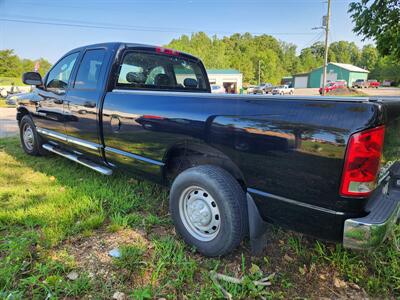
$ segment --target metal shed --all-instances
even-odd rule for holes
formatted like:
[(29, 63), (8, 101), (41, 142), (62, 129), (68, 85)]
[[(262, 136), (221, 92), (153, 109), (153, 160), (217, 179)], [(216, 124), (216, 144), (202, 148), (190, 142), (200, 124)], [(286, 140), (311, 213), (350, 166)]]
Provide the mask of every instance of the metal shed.
[[(330, 62), (327, 67), (327, 81), (345, 80), (347, 82), (347, 86), (351, 87), (352, 83), (358, 79), (367, 80), (369, 71), (356, 66), (350, 64), (336, 63)], [(323, 71), (323, 67), (320, 67), (311, 71), (309, 75), (308, 82), (308, 88), (318, 88), (322, 86)]]

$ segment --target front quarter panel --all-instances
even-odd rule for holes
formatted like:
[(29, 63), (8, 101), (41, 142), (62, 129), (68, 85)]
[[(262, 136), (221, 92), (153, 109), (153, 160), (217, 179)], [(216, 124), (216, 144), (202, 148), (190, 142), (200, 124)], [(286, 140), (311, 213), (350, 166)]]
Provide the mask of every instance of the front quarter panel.
[(26, 113), (29, 113), (35, 122), (36, 117), (37, 119), (36, 109), (41, 99), (41, 97), (39, 96), (35, 90), (34, 91), (27, 93), (22, 93), (14, 96), (16, 101), (17, 107), (17, 120), (20, 121), (22, 115)]

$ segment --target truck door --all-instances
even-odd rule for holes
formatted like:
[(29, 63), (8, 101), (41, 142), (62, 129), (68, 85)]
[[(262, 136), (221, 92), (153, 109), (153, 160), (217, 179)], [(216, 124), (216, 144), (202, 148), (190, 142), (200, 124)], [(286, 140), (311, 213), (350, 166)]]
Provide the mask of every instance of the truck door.
[(45, 129), (48, 134), (50, 133), (53, 138), (61, 135), (65, 135), (65, 126), (64, 128), (65, 115), (63, 109), (63, 104), (66, 98), (66, 94), (70, 83), (70, 78), (80, 52), (74, 52), (76, 53), (69, 54), (62, 58), (49, 72), (45, 80), (44, 88), (38, 88), (37, 91), (41, 99), (36, 105), (36, 111), (33, 115), (35, 123), (39, 131)]
[(102, 118), (105, 152), (107, 161), (117, 166), (138, 174), (156, 180), (160, 174), (164, 153), (172, 145), (181, 140), (186, 140), (188, 135), (201, 138), (204, 131), (204, 124), (203, 120), (194, 121), (183, 118), (178, 109), (184, 107), (190, 111), (190, 102), (184, 97), (185, 93), (181, 93), (182, 97), (178, 97), (175, 92), (191, 92), (208, 93), (210, 90), (206, 73), (200, 62), (174, 52), (171, 56), (159, 49), (137, 50), (133, 49), (125, 51), (114, 82), (116, 89), (106, 94), (103, 105)]
[(98, 158), (101, 154), (101, 143), (98, 124), (98, 117), (99, 105), (103, 92), (103, 85), (106, 79), (105, 76), (106, 62), (109, 55), (106, 48), (87, 48), (83, 55), (79, 65), (74, 82), (68, 92), (64, 106), (64, 111), (67, 116), (65, 124), (65, 129), (68, 136), (68, 145), (94, 158)]

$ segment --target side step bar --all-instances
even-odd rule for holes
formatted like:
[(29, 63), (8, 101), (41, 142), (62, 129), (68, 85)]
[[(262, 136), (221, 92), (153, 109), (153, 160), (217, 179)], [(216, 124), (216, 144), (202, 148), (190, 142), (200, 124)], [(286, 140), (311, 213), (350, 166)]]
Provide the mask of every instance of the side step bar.
[(104, 166), (99, 165), (89, 160), (88, 160), (70, 152), (65, 151), (50, 144), (43, 144), (42, 147), (44, 149), (59, 155), (73, 161), (83, 165), (104, 175), (111, 175), (113, 171), (110, 169)]

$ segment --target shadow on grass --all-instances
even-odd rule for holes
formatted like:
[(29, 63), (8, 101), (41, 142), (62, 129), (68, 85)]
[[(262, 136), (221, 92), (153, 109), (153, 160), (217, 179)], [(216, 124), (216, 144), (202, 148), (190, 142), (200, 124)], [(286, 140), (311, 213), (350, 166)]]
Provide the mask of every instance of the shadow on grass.
[(21, 148), (17, 138), (0, 139), (0, 150), (4, 152), (2, 158), (4, 167), (0, 174), (0, 179), (3, 184), (0, 200), (2, 207), (0, 211), (0, 223), (12, 224), (17, 223), (22, 225), (33, 226), (37, 225), (46, 226), (57, 231), (64, 230), (68, 233), (72, 233), (78, 229), (75, 225), (80, 220), (80, 229), (92, 229), (81, 225), (93, 214), (99, 216), (97, 219), (111, 218), (120, 215), (127, 216), (136, 222), (140, 222), (146, 219), (146, 215), (154, 223), (164, 223), (168, 213), (165, 190), (159, 186), (138, 180), (121, 173), (117, 172), (111, 177), (106, 177), (84, 167), (57, 156), (41, 157), (34, 157), (26, 155)]
[[(145, 228), (169, 225), (167, 194), (165, 190), (159, 186), (132, 178), (128, 175), (117, 172), (111, 177), (106, 177), (60, 157), (29, 157), (22, 151), (17, 138), (0, 139), (0, 157), (2, 164), (0, 171), (0, 229), (7, 231), (28, 228), (38, 231), (45, 237), (45, 245), (52, 247), (71, 235), (102, 227), (105, 220), (122, 225)], [(199, 267), (199, 272), (204, 272), (196, 277), (196, 286), (185, 287), (186, 279), (182, 278), (182, 286), (178, 293), (184, 293), (185, 289), (197, 290), (210, 285), (207, 271), (214, 269), (224, 273), (240, 276), (251, 273), (255, 264), (265, 273), (278, 272), (277, 278), (270, 290), (277, 297), (285, 297), (289, 298), (297, 296), (318, 297), (348, 297), (356, 292), (346, 284), (346, 288), (337, 288), (335, 281), (338, 277), (350, 283), (358, 284), (374, 295), (399, 296), (400, 286), (399, 252), (396, 248), (396, 237), (373, 253), (354, 253), (328, 243), (318, 242), (302, 235), (271, 227), (269, 244), (262, 257), (250, 257), (246, 242), (232, 254), (220, 259), (207, 259), (191, 252), (187, 247), (182, 247), (182, 264), (186, 263), (186, 257), (195, 260)], [(235, 295), (249, 298), (252, 292), (241, 290)], [(230, 291), (237, 291), (236, 287), (227, 285)], [(173, 269), (179, 274), (180, 264)], [(155, 260), (156, 265), (162, 262)], [(167, 253), (173, 257), (175, 253)]]

